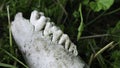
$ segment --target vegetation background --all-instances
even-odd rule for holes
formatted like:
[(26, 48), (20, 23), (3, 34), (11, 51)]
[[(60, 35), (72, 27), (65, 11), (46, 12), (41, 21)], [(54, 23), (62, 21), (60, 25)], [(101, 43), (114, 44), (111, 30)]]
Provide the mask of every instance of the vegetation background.
[(17, 12), (22, 12), (25, 18), (29, 19), (30, 15), (30, 14), (33, 10), (37, 10), (43, 12), (44, 12), (45, 15), (51, 18), (51, 21), (55, 22), (55, 24), (61, 28), (64, 32), (65, 33), (69, 35), (72, 41), (76, 44), (78, 48), (79, 54), (88, 65), (90, 65), (91, 68), (120, 68), (120, 0), (0, 0), (0, 68), (4, 68), (8, 67), (9, 68), (27, 68), (27, 66), (20, 52), (17, 47), (17, 46), (11, 36), (11, 33), (9, 28), (10, 24), (10, 22), (14, 20), (14, 17)]

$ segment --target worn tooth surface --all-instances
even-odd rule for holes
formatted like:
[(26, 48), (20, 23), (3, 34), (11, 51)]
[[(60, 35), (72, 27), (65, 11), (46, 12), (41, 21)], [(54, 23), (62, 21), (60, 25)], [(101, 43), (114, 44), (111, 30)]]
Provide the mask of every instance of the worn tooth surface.
[(46, 24), (46, 22), (47, 18), (45, 16), (41, 16), (40, 19), (39, 18), (36, 22), (35, 29), (35, 31), (39, 31), (43, 29)]
[(60, 30), (53, 32), (53, 37), (52, 41), (55, 42), (59, 43), (58, 42), (58, 41), (62, 35), (64, 33)]
[(73, 53), (74, 55), (78, 55), (78, 52), (74, 43), (71, 43), (69, 49), (69, 51)]
[(69, 49), (71, 41), (68, 39), (67, 39), (65, 43), (65, 49)]
[(67, 38), (68, 40), (68, 36), (65, 34), (63, 34), (60, 39), (58, 44), (60, 44), (64, 43), (64, 40), (65, 42)]
[(48, 36), (53, 32), (49, 29), (51, 29), (53, 25), (49, 22), (47, 22), (44, 30), (44, 36)]
[(39, 31), (43, 29), (46, 23), (47, 18), (44, 16), (44, 13), (36, 11), (35, 9), (31, 14), (30, 21), (32, 24), (33, 25), (35, 26), (35, 31)]
[(31, 24), (35, 26), (38, 14), (38, 11), (34, 10), (31, 14), (30, 19), (30, 23), (33, 23)]

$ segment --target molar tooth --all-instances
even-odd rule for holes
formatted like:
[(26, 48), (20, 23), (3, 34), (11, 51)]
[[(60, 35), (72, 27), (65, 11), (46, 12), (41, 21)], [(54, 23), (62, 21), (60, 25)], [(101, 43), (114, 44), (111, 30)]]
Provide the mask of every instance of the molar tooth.
[(78, 55), (78, 53), (77, 48), (75, 44), (73, 44), (74, 46), (73, 50), (74, 48), (73, 53), (74, 55)]
[(45, 28), (45, 30), (49, 30), (53, 27), (54, 23), (52, 22), (47, 22)]
[(73, 43), (71, 43), (69, 50), (69, 52), (73, 52), (74, 55), (78, 55), (77, 49), (75, 44)]
[(76, 46), (75, 47), (73, 54), (76, 56), (78, 55), (78, 52)]
[(38, 12), (39, 11), (34, 10), (31, 14), (30, 21), (32, 24), (33, 25), (35, 26), (37, 18)]
[(49, 22), (47, 22), (44, 30), (44, 35), (47, 36), (52, 33), (50, 29), (52, 28), (52, 24)]
[(45, 16), (41, 16), (40, 19), (39, 18), (35, 24), (35, 31), (38, 31), (43, 29), (46, 23), (46, 17)]
[(65, 43), (65, 49), (68, 49), (70, 45), (70, 41), (71, 42), (68, 38)]
[(58, 42), (58, 41), (60, 37), (63, 33), (61, 30), (57, 30), (59, 31), (53, 32), (53, 37), (52, 41), (54, 42)]
[(50, 30), (53, 32), (57, 32), (55, 31), (59, 30), (57, 26), (53, 26)]
[(61, 44), (65, 42), (66, 40), (67, 38), (68, 40), (68, 35), (67, 34), (63, 34), (60, 39), (58, 44)]

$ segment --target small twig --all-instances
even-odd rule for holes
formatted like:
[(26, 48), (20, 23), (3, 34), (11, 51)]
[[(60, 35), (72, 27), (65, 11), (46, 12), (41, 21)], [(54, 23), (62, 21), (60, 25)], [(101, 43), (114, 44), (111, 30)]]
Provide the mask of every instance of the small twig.
[(120, 42), (118, 42), (116, 43), (108, 49), (108, 51), (112, 49), (117, 45), (120, 43)]
[(91, 54), (90, 59), (88, 65), (90, 66), (93, 60), (94, 54)]
[(95, 35), (82, 37), (79, 39), (85, 39), (92, 38), (96, 38), (100, 37), (111, 36), (108, 34), (103, 34), (99, 35)]
[(113, 41), (111, 42), (101, 49), (94, 55), (94, 59), (95, 58), (104, 51), (108, 48), (112, 46), (114, 42)]
[(113, 45), (113, 41), (111, 42), (101, 49), (96, 53), (94, 54), (95, 53), (91, 54), (90, 59), (88, 65), (89, 63), (89, 67), (90, 66), (93, 60), (104, 51), (108, 48), (112, 46)]

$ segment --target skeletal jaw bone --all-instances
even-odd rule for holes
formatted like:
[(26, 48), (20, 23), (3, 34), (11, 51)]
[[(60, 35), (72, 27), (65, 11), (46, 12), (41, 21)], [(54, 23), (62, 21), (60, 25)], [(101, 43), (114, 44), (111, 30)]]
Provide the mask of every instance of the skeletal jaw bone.
[[(32, 24), (33, 26), (34, 24), (35, 30), (36, 31), (41, 31), (42, 30), (43, 31), (43, 35), (49, 37), (51, 34), (52, 36), (52, 40), (51, 41), (53, 42), (61, 45), (64, 44), (63, 46), (71, 52), (73, 51), (73, 52), (76, 56), (78, 53), (76, 47), (70, 40), (68, 36), (69, 35), (63, 34), (63, 33), (59, 28), (55, 26), (53, 22), (50, 22), (50, 19), (45, 17), (43, 13), (40, 12), (40, 13), (36, 11), (33, 11), (31, 15), (30, 21)], [(70, 47), (69, 49), (67, 48)]]
[(57, 28), (53, 22), (50, 22), (50, 19), (44, 16), (45, 15), (41, 12), (33, 11), (31, 14), (30, 21), (22, 17), (22, 13), (20, 13), (16, 14), (15, 19), (12, 23), (11, 27), (13, 36), (26, 61), (27, 62), (29, 67), (32, 68), (83, 68), (87, 65), (77, 56), (78, 53), (76, 47), (74, 43), (72, 43), (67, 34), (64, 34), (58, 27)]

